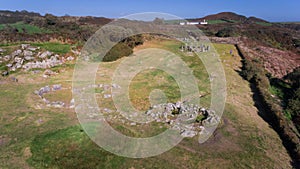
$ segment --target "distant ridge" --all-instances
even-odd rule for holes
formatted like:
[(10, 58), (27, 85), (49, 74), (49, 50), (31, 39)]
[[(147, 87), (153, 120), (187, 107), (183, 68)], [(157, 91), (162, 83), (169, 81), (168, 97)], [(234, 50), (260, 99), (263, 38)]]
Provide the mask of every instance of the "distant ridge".
[(195, 21), (212, 20), (221, 20), (225, 22), (233, 22), (248, 23), (263, 22), (268, 23), (268, 21), (258, 18), (254, 17), (250, 17), (248, 18), (245, 16), (241, 15), (231, 12), (221, 12), (221, 13), (209, 15), (206, 16), (201, 18), (187, 19), (190, 20)]

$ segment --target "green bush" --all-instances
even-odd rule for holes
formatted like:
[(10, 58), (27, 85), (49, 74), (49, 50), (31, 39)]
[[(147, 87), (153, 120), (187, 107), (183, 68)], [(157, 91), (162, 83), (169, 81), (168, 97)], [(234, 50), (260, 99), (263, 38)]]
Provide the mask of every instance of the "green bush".
[(127, 38), (123, 40), (116, 45), (104, 56), (103, 61), (106, 62), (114, 61), (120, 58), (131, 55), (133, 52), (133, 48), (139, 45), (143, 44), (143, 39), (142, 35), (136, 35)]
[(104, 56), (103, 61), (106, 62), (114, 61), (125, 56), (128, 56), (133, 53), (133, 52), (132, 48), (131, 48), (124, 43), (119, 43), (116, 45)]
[(196, 122), (200, 123), (201, 122), (206, 118), (204, 115), (201, 114), (196, 117)]

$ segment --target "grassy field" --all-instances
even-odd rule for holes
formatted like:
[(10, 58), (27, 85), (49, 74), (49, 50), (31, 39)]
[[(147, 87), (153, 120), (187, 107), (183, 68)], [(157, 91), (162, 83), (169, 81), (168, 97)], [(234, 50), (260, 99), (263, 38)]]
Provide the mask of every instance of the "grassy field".
[(16, 22), (18, 23), (8, 24), (0, 24), (0, 30), (2, 30), (8, 27), (10, 27), (10, 28), (18, 30), (18, 32), (23, 33), (24, 33), (24, 31), (29, 34), (34, 34), (47, 33), (51, 33), (51, 31), (50, 30), (46, 30), (33, 25), (22, 23), (24, 22)]
[(53, 42), (47, 42), (45, 43), (32, 43), (31, 45), (43, 48), (43, 49), (48, 50), (55, 53), (61, 54), (65, 54), (69, 52), (70, 52), (71, 46), (70, 44), (64, 44)]
[[(78, 124), (74, 110), (70, 109), (61, 109), (45, 107), (40, 99), (33, 92), (43, 86), (54, 84), (62, 84), (67, 90), (48, 95), (49, 99), (70, 99), (71, 95), (72, 66), (60, 67), (60, 74), (46, 79), (42, 78), (40, 74), (34, 75), (29, 73), (21, 72), (14, 74), (19, 80), (18, 84), (7, 78), (1, 77), (0, 94), (0, 168), (290, 168), (290, 159), (278, 136), (258, 115), (252, 97), (248, 82), (242, 79), (239, 73), (241, 65), (241, 59), (233, 45), (219, 44), (213, 44), (220, 55), (226, 73), (228, 94), (225, 109), (220, 126), (209, 140), (203, 144), (199, 145), (196, 137), (184, 139), (181, 143), (169, 151), (154, 157), (142, 159), (133, 159), (116, 156), (96, 146), (86, 135)], [(165, 90), (171, 101), (178, 99), (177, 87), (169, 75), (157, 70), (148, 70), (142, 72), (135, 77), (130, 87), (132, 103), (136, 106), (150, 104), (146, 97), (152, 89), (157, 88)], [(194, 72), (199, 82), (198, 87), (201, 92), (209, 92), (209, 79), (200, 59), (192, 56), (187, 56), (178, 50), (180, 43), (167, 40), (154, 40), (137, 47), (135, 51), (151, 47), (164, 49), (178, 54)], [(131, 136), (147, 136), (156, 134), (165, 130), (165, 126), (159, 124), (130, 126), (119, 121), (112, 122), (113, 127), (119, 131)], [(97, 73), (96, 83), (110, 83), (113, 71), (126, 57), (114, 62), (101, 64), (101, 68)], [(99, 94), (103, 94), (103, 90), (97, 90), (97, 97), (104, 107), (113, 106), (110, 99), (104, 100)], [(147, 79), (164, 79), (160, 84), (147, 82)], [(202, 103), (209, 105), (210, 98), (205, 98)], [(228, 54), (232, 49), (234, 56)], [(147, 106), (141, 106), (141, 110)]]
[(221, 20), (208, 20), (208, 22), (207, 20), (208, 24), (214, 24), (227, 23), (227, 21)]

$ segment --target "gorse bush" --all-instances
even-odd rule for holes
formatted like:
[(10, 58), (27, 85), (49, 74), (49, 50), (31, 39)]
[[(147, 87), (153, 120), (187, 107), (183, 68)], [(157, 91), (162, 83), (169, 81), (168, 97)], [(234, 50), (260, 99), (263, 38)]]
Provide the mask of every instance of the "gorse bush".
[(120, 58), (131, 55), (133, 52), (133, 48), (139, 45), (143, 44), (143, 39), (142, 35), (136, 35), (127, 38), (123, 40), (116, 45), (104, 56), (103, 61), (106, 62), (114, 61)]

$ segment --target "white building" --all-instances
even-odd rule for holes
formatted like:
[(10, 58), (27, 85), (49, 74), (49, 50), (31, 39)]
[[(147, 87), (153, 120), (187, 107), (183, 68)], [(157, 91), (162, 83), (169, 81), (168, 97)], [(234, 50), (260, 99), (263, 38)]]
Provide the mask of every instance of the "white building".
[(200, 23), (198, 22), (180, 22), (180, 25), (198, 25)]
[(202, 21), (204, 22), (181, 22), (178, 24), (183, 25), (197, 25), (201, 24), (202, 25), (206, 25), (209, 23), (205, 21), (207, 20)]
[(185, 24), (190, 25), (198, 25), (200, 23), (198, 22), (188, 22)]
[(202, 25), (207, 25), (208, 23), (204, 18), (204, 21), (199, 23)]

